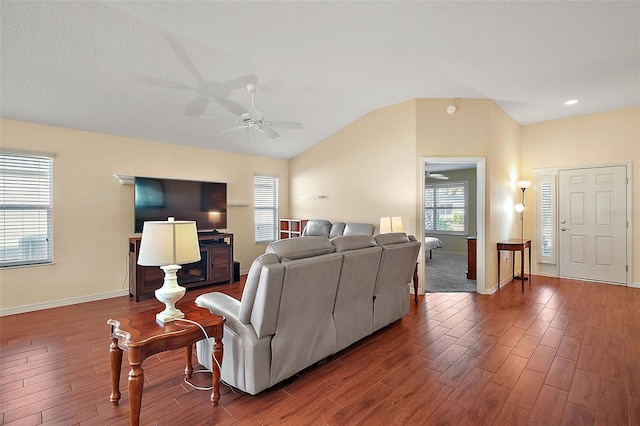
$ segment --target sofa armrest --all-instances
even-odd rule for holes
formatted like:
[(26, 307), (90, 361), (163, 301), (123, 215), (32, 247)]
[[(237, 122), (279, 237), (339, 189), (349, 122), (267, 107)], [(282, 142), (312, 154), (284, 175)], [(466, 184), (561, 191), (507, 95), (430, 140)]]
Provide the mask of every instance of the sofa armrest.
[(250, 323), (246, 324), (242, 323), (239, 319), (240, 302), (224, 293), (214, 292), (200, 295), (195, 300), (195, 304), (200, 307), (208, 309), (212, 314), (224, 316), (226, 319), (225, 326), (232, 330), (237, 334), (255, 341), (257, 338), (255, 331)]

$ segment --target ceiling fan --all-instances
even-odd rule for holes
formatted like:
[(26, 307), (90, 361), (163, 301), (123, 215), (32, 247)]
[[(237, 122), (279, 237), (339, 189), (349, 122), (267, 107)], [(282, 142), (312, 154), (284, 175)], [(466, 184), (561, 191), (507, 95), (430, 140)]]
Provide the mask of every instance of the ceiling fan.
[(426, 177), (428, 178), (444, 180), (448, 180), (449, 178), (449, 177), (443, 174), (437, 173), (432, 173), (428, 171), (426, 171)]
[(271, 138), (276, 138), (280, 136), (272, 127), (291, 129), (302, 129), (303, 125), (300, 123), (288, 121), (266, 121), (262, 112), (255, 108), (254, 97), (258, 89), (256, 84), (251, 83), (246, 85), (246, 89), (251, 96), (251, 108), (246, 112), (242, 113), (237, 121), (238, 126), (230, 128), (221, 132), (221, 134), (225, 134), (229, 132), (246, 129), (253, 129)]

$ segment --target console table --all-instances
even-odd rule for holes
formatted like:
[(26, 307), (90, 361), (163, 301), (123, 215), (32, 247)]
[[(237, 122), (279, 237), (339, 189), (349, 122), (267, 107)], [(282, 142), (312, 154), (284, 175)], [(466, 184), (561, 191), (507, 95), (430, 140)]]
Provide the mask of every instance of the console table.
[[(205, 338), (201, 329), (195, 324), (179, 320), (166, 323), (156, 322), (155, 311), (146, 311), (117, 317), (106, 321), (111, 327), (110, 363), (112, 391), (110, 397), (112, 405), (117, 406), (121, 396), (119, 389), (123, 350), (127, 350), (129, 363), (131, 368), (128, 377), (128, 384), (130, 415), (130, 425), (139, 425), (144, 377), (144, 372), (141, 365), (146, 358), (157, 353), (185, 347), (185, 376), (190, 379), (192, 371), (193, 344)], [(200, 308), (191, 303), (178, 306), (185, 314), (185, 318), (202, 326), (209, 337), (214, 338), (214, 345), (212, 357), (212, 382), (213, 388), (211, 398), (212, 405), (216, 406), (220, 398), (219, 388), (220, 372), (218, 365), (222, 365), (223, 349), (222, 341), (225, 318), (211, 313), (206, 308)]]
[[(218, 283), (234, 283), (233, 246), (233, 234), (223, 233), (199, 233), (198, 238), (200, 246), (201, 260), (184, 266), (177, 272), (179, 285), (188, 289), (190, 288)], [(162, 286), (164, 279), (164, 272), (158, 267), (141, 266), (137, 264), (141, 240), (141, 236), (129, 237), (129, 292), (136, 302), (154, 297), (154, 291)]]
[[(498, 283), (498, 291), (500, 288), (500, 252), (503, 250), (512, 252), (512, 274), (514, 279), (519, 278), (522, 280), (522, 289), (524, 292), (524, 280), (527, 279), (524, 274), (524, 252), (528, 247), (529, 273), (529, 284), (531, 285), (531, 240), (515, 239), (511, 239), (503, 241), (497, 243), (498, 257), (498, 267), (497, 271), (498, 277), (497, 279)], [(520, 277), (516, 277), (514, 273), (515, 269), (513, 255), (516, 251), (520, 251), (521, 257), (521, 262), (520, 264), (521, 268)]]

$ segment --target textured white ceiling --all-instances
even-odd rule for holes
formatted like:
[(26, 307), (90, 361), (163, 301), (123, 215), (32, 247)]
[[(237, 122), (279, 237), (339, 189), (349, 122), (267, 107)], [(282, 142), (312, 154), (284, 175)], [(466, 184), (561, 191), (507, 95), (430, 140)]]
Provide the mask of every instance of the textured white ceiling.
[[(0, 115), (6, 118), (221, 150), (284, 158), (297, 155), (372, 110), (414, 98), (490, 98), (521, 125), (625, 107), (640, 105), (640, 1), (514, 1), (310, 2), (132, 1), (124, 2), (90, 1), (1, 1), (1, 55)], [(269, 121), (284, 120), (304, 122), (304, 130), (278, 130), (282, 137), (273, 140), (252, 131), (248, 141), (245, 131), (220, 135), (221, 131), (235, 125), (234, 113), (250, 106), (250, 98), (244, 87), (249, 80), (260, 84), (255, 103)], [(581, 102), (569, 108), (562, 103), (573, 97)], [(205, 106), (204, 114), (212, 119), (191, 117)]]

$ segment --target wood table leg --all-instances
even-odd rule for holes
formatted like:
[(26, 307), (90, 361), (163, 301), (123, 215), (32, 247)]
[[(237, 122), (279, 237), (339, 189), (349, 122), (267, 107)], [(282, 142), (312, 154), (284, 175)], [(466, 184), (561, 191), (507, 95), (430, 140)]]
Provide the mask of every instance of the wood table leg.
[(214, 348), (212, 356), (212, 386), (213, 388), (211, 397), (211, 401), (213, 406), (217, 406), (220, 398), (219, 388), (221, 372), (220, 371), (220, 367), (222, 363), (223, 355), (223, 344), (221, 338), (215, 338)]
[(416, 268), (415, 266), (413, 277), (414, 297), (414, 304), (416, 304), (417, 306), (418, 300), (418, 287), (419, 287), (418, 283), (419, 278), (418, 273), (418, 263), (416, 263)]
[(524, 252), (524, 247), (523, 247), (520, 253), (521, 253), (521, 271), (520, 276), (522, 284), (522, 291), (524, 291), (524, 282), (526, 278), (525, 279), (524, 270), (524, 259), (525, 261)]
[(192, 363), (192, 358), (193, 354), (192, 349), (192, 345), (190, 344), (185, 347), (185, 361), (186, 365), (185, 370), (185, 375), (188, 379), (192, 377), (193, 370)]
[(131, 369), (129, 373), (128, 380), (129, 401), (130, 415), (130, 424), (133, 426), (138, 426), (139, 424), (144, 378), (144, 372), (141, 366), (141, 362), (136, 364), (131, 364)]
[(498, 250), (498, 254), (497, 271), (497, 282), (498, 290), (500, 290), (500, 283), (501, 279), (500, 274), (501, 254), (501, 250), (499, 248)]
[(119, 390), (119, 385), (121, 370), (123, 351), (119, 347), (117, 338), (111, 338), (112, 341), (110, 345), (110, 363), (111, 379), (112, 391), (110, 396), (110, 400), (113, 406), (118, 406), (119, 401), (121, 397), (121, 394)]
[(528, 272), (529, 278), (529, 282), (531, 288), (531, 247), (529, 247), (529, 274)]

